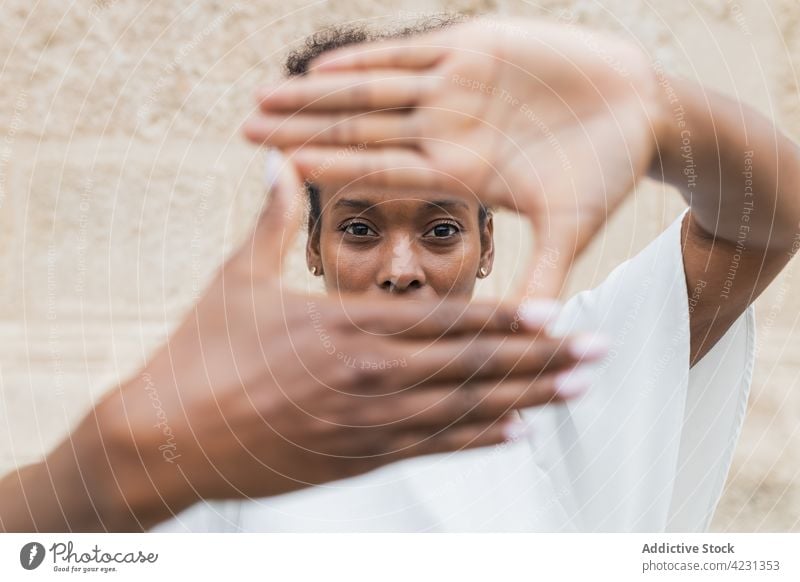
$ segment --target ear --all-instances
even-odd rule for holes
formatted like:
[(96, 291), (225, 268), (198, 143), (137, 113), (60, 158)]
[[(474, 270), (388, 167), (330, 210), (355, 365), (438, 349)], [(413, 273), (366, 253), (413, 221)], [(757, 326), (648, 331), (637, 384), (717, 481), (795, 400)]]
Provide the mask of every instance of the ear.
[(323, 274), (322, 263), (320, 248), (320, 224), (311, 224), (309, 220), (308, 230), (308, 234), (306, 246), (306, 260), (309, 271), (313, 274), (318, 276)]
[(481, 256), (479, 266), (479, 273), (484, 269), (487, 277), (491, 273), (494, 259), (493, 222), (493, 215), (489, 212), (482, 228), (480, 237), (481, 243)]

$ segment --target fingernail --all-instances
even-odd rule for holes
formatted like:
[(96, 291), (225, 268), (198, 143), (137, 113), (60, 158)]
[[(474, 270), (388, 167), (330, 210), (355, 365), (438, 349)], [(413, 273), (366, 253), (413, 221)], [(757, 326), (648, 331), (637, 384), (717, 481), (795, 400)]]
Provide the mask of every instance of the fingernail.
[(594, 376), (588, 370), (576, 368), (560, 372), (554, 380), (556, 394), (564, 398), (571, 398), (579, 396), (585, 393), (591, 386)]
[(523, 438), (530, 436), (532, 432), (530, 427), (523, 422), (518, 420), (515, 420), (510, 422), (503, 427), (503, 431), (504, 437), (507, 442), (515, 442)]
[(608, 337), (602, 334), (582, 334), (570, 340), (569, 349), (570, 353), (574, 358), (585, 361), (589, 361), (601, 359), (607, 355), (610, 347), (610, 341)]
[(265, 162), (263, 180), (264, 178), (264, 184), (268, 190), (272, 190), (278, 180), (285, 161), (284, 157), (279, 150), (275, 148), (272, 148), (268, 150)]
[(533, 329), (541, 329), (554, 322), (562, 308), (562, 304), (554, 300), (528, 300), (523, 302), (519, 309), (519, 317), (527, 326)]

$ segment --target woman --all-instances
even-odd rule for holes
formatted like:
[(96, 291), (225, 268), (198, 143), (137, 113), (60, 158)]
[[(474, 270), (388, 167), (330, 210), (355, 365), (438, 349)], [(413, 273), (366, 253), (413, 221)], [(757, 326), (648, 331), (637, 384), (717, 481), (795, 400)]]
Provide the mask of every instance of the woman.
[[(455, 217), (437, 213), (438, 192), (445, 190), (469, 202), (469, 192), (477, 192), (483, 203), (515, 207), (530, 216), (546, 242), (554, 244), (555, 270), (542, 285), (552, 295), (573, 258), (567, 245), (584, 246), (639, 178), (646, 173), (679, 187), (691, 206), (644, 250), (620, 266), (597, 288), (567, 301), (553, 326), (556, 334), (585, 329), (609, 334), (612, 348), (594, 372), (591, 391), (565, 405), (526, 410), (523, 414), (536, 433), (511, 446), (402, 462), (361, 477), (290, 495), (221, 507), (216, 521), (203, 523), (200, 510), (166, 526), (257, 531), (696, 531), (706, 529), (719, 499), (744, 414), (753, 363), (754, 325), (751, 303), (795, 253), (800, 203), (792, 187), (799, 174), (796, 148), (764, 119), (723, 98), (653, 72), (634, 46), (595, 37), (589, 51), (582, 32), (538, 23), (492, 23), (479, 20), (425, 37), (341, 50), (317, 60), (311, 74), (261, 96), (262, 115), (246, 128), (250, 139), (291, 149), (302, 174), (323, 185), (308, 247), (309, 267), (324, 278), (329, 291), (428, 293), (471, 290), (470, 283), (491, 261), (487, 245), (475, 250), (476, 234), (448, 258), (448, 280), (429, 283), (426, 266), (438, 256), (428, 248), (435, 227), (443, 238), (458, 236)], [(376, 208), (394, 203), (402, 225), (395, 227)], [(572, 169), (554, 163), (559, 152), (576, 162)], [(338, 156), (339, 146), (369, 145)], [(385, 199), (367, 188), (393, 188)], [(748, 233), (746, 247), (736, 240), (742, 231)], [(472, 205), (473, 227), (481, 205)], [(510, 148), (501, 138), (514, 137)]]

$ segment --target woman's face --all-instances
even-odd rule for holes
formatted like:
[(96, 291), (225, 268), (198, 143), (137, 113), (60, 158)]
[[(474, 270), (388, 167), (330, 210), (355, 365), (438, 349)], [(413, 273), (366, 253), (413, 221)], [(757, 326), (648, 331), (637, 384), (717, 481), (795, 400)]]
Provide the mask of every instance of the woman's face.
[(468, 297), (472, 294), (476, 277), (489, 275), (493, 262), (492, 217), (480, 220), (480, 207), (478, 201), (447, 194), (422, 194), (414, 197), (352, 187), (331, 193), (320, 187), (321, 218), (316, 233), (310, 233), (307, 249), (308, 267), (324, 278), (326, 289), (330, 292), (378, 295), (393, 294), (408, 299), (428, 299), (452, 295)]

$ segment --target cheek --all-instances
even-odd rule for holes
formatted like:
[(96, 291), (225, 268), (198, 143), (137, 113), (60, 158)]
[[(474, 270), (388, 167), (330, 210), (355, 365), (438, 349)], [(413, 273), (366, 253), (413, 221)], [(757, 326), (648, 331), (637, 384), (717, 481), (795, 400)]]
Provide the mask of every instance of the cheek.
[(365, 249), (360, 249), (341, 244), (339, 237), (327, 237), (329, 241), (321, 240), (321, 254), (326, 288), (330, 291), (349, 292), (356, 293), (368, 290), (373, 282), (375, 270), (379, 267), (379, 252), (377, 248)]
[(438, 296), (455, 295), (470, 295), (474, 287), (480, 260), (480, 244), (463, 244), (447, 253), (433, 253), (428, 256), (426, 268), (429, 283)]

